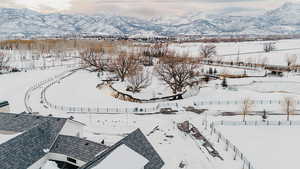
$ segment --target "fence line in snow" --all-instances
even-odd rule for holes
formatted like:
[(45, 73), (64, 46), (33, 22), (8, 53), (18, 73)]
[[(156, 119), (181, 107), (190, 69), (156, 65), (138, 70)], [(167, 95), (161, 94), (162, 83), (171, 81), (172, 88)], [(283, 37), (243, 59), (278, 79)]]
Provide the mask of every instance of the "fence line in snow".
[(74, 63), (70, 64), (57, 65), (45, 66), (36, 66), (32, 67), (20, 68), (20, 70), (28, 71), (41, 70), (45, 70), (56, 67), (67, 68), (75, 68), (81, 65), (79, 64), (81, 63)]
[(251, 121), (216, 121), (212, 122), (212, 125), (231, 126), (244, 126), (242, 125), (249, 126), (294, 126), (300, 126), (300, 121), (296, 121), (288, 120), (290, 121), (284, 120), (273, 121), (267, 120), (264, 121), (260, 120), (253, 120)]
[(211, 123), (210, 126), (210, 133), (211, 135), (215, 134), (217, 137), (217, 141), (219, 144), (221, 140), (225, 145), (225, 151), (229, 152), (229, 149), (233, 151), (234, 155), (233, 159), (236, 160), (239, 158), (242, 162), (242, 169), (255, 169), (253, 165), (241, 151), (232, 143), (220, 132), (216, 129), (214, 123)]
[[(230, 148), (234, 153), (234, 160), (237, 160), (235, 159), (240, 158), (241, 161), (242, 159), (243, 164), (242, 168), (245, 169), (254, 169), (253, 165), (241, 151), (232, 143), (219, 131), (216, 128), (216, 126), (220, 125), (227, 126), (240, 126), (244, 125), (249, 126), (290, 126), (294, 125), (298, 126), (300, 125), (300, 121), (270, 121), (268, 120), (264, 121), (260, 121), (256, 120), (254, 121), (215, 121), (210, 124), (210, 133), (211, 135), (215, 134), (216, 137), (217, 135), (217, 141), (219, 144), (221, 140), (224, 145), (225, 145), (225, 149), (227, 152)], [(206, 125), (207, 121), (206, 121), (201, 124)]]
[[(194, 106), (198, 106), (213, 105), (239, 105), (243, 104), (244, 101), (242, 100), (215, 100), (207, 101), (209, 100), (204, 101), (204, 100), (202, 101), (194, 101)], [(285, 101), (281, 100), (276, 100), (264, 99), (266, 100), (260, 99), (262, 100), (251, 100), (253, 106), (260, 105), (279, 105), (283, 103)], [(300, 100), (295, 100), (295, 104), (296, 106), (300, 106)]]
[(29, 104), (29, 100), (32, 92), (46, 84), (52, 81), (68, 72), (69, 71), (65, 71), (65, 72), (59, 74), (53, 77), (51, 77), (42, 81), (39, 82), (35, 84), (29, 88), (27, 90), (25, 94), (24, 101), (25, 106), (27, 111), (32, 113), (32, 109)]
[(43, 87), (43, 89), (41, 93), (41, 98), (44, 104), (49, 108), (55, 109), (56, 110), (63, 111), (71, 113), (88, 113), (109, 114), (116, 114), (125, 113), (129, 114), (140, 113), (153, 113), (159, 111), (160, 107), (167, 106), (175, 105), (179, 106), (176, 104), (167, 103), (165, 104), (157, 104), (156, 106), (148, 107), (142, 107), (122, 108), (113, 108), (93, 107), (81, 107), (77, 106), (59, 105), (54, 104), (48, 101), (46, 94), (47, 89), (55, 84), (61, 80), (65, 79), (77, 71), (73, 70), (68, 72), (62, 73), (62, 75), (58, 76), (50, 82), (51, 81), (46, 81), (50, 83)]

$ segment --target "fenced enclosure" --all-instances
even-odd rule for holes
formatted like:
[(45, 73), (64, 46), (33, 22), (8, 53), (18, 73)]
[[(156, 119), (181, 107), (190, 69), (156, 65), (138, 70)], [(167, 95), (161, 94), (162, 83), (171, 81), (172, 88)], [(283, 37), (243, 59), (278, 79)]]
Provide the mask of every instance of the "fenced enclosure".
[[(218, 143), (223, 143), (225, 147), (226, 152), (227, 151), (231, 150), (234, 154), (233, 159), (235, 160), (239, 159), (243, 162), (242, 167), (244, 169), (255, 169), (253, 164), (239, 149), (224, 136), (221, 132), (216, 129), (216, 126), (300, 126), (300, 121), (296, 121), (290, 120), (289, 121), (285, 120), (277, 120), (279, 121), (273, 120), (261, 120), (241, 121), (226, 121), (220, 120), (222, 121), (214, 121), (209, 124), (210, 133), (213, 137), (213, 134), (217, 140)], [(202, 125), (207, 125), (207, 121), (203, 121)]]
[(233, 151), (234, 154), (233, 159), (234, 160), (240, 159), (242, 162), (242, 169), (255, 169), (253, 165), (241, 151), (232, 143), (220, 132), (216, 129), (214, 124), (212, 123), (208, 126), (210, 126), (210, 134), (213, 135), (217, 136), (217, 141), (218, 143), (222, 142), (223, 143), (225, 147), (225, 151), (229, 152), (228, 151), (230, 150)]
[[(215, 105), (239, 105), (243, 104), (243, 100), (209, 100), (205, 100), (201, 101), (194, 101), (193, 105), (194, 104), (196, 106)], [(251, 104), (254, 106), (267, 105), (281, 105), (283, 102), (283, 100), (271, 100), (265, 99), (267, 100), (260, 99), (258, 100), (251, 100)], [(300, 100), (295, 100), (295, 105), (300, 107)]]
[(214, 127), (216, 125), (233, 126), (294, 126), (300, 126), (300, 121), (295, 121), (291, 120), (287, 121), (288, 120), (277, 120), (279, 121), (271, 120), (264, 120), (266, 121), (260, 120), (252, 120), (250, 121), (215, 121), (211, 123)]
[[(60, 105), (54, 104), (49, 101), (46, 96), (46, 93), (47, 89), (60, 81), (70, 76), (74, 73), (80, 69), (72, 69), (74, 70), (64, 72), (52, 78), (43, 81), (38, 83), (32, 87), (27, 90), (24, 101), (27, 108), (26, 108), (28, 112), (32, 112), (31, 108), (29, 106), (28, 101), (30, 97), (30, 93), (34, 90), (38, 88), (42, 88), (41, 97), (42, 102), (45, 106), (45, 107), (60, 111), (63, 111), (69, 113), (86, 113), (105, 114), (118, 114), (125, 113), (129, 114), (142, 113), (152, 113), (157, 112), (159, 111), (161, 107), (165, 106), (165, 104), (162, 105), (158, 104), (154, 104), (153, 106), (145, 107), (130, 107), (120, 108), (98, 107), (73, 106), (65, 105)], [(168, 103), (167, 106), (174, 105), (169, 103)]]
[(49, 83), (60, 77), (65, 75), (65, 74), (69, 72), (70, 71), (66, 71), (64, 72), (63, 72), (53, 77), (51, 77), (49, 78), (39, 82), (35, 84), (28, 89), (27, 90), (25, 94), (24, 101), (25, 107), (28, 112), (32, 113), (32, 109), (29, 105), (29, 100), (32, 92), (39, 88), (40, 88), (48, 83)]

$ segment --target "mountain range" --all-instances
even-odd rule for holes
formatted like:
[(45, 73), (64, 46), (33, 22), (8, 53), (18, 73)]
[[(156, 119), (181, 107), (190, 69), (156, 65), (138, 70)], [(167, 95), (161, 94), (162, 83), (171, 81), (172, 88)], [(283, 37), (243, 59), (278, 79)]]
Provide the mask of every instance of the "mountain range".
[(41, 36), (51, 36), (71, 34), (84, 34), (95, 35), (93, 34), (114, 35), (148, 36), (192, 35), (249, 34), (254, 34), (258, 35), (265, 34), (300, 34), (300, 4), (296, 3), (285, 3), (281, 7), (261, 13), (257, 15), (241, 15), (231, 12), (238, 9), (221, 10), (223, 11), (210, 13), (200, 12), (194, 12), (183, 16), (161, 17), (155, 17), (148, 19), (142, 19), (133, 17), (107, 14), (87, 15), (51, 13), (53, 14), (44, 14), (27, 9), (0, 8), (0, 36), (4, 37), (17, 36), (24, 36), (28, 37)]

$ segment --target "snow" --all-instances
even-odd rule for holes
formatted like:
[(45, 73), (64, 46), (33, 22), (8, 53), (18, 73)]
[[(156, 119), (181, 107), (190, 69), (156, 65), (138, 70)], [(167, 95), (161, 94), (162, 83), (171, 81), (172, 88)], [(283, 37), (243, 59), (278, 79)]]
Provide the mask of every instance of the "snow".
[(261, 126), (257, 127), (253, 126), (218, 126), (218, 129), (234, 144), (240, 149), (249, 160), (253, 162), (256, 168), (261, 168), (284, 169), (298, 169), (298, 156), (297, 154), (300, 150), (299, 146), (300, 138), (298, 134), (300, 127), (298, 126)]
[[(178, 104), (175, 108), (180, 111), (170, 115), (157, 114), (139, 115), (126, 113), (122, 114), (110, 114), (74, 113), (48, 108), (41, 102), (41, 95), (43, 88), (38, 88), (31, 93), (29, 100), (29, 104), (33, 111), (46, 116), (50, 113), (54, 116), (65, 117), (73, 116), (75, 120), (85, 123), (84, 136), (89, 140), (99, 142), (104, 139), (106, 145), (112, 145), (137, 128), (141, 129), (165, 163), (162, 169), (176, 169), (181, 162), (187, 164), (185, 169), (239, 169), (243, 166), (240, 160), (233, 161), (233, 152), (226, 152), (222, 144), (217, 143), (215, 136), (210, 136), (209, 130), (205, 130), (202, 122), (206, 118), (210, 121), (227, 120), (242, 120), (241, 116), (222, 117), (217, 114), (224, 112), (240, 112), (241, 108), (239, 104), (228, 104), (198, 105), (196, 108), (209, 110), (201, 114), (184, 111), (181, 107), (194, 106), (194, 103), (214, 101), (239, 101), (248, 97), (254, 100), (281, 100), (286, 96), (291, 96), (299, 101), (300, 76), (295, 73), (289, 73), (282, 77), (261, 77), (237, 79), (226, 79), (230, 89), (223, 89), (220, 85), (222, 80), (214, 80), (204, 84), (197, 95), (182, 100), (165, 103), (166, 107), (171, 105)], [(296, 126), (255, 126), (219, 126), (218, 129), (236, 145), (247, 157), (254, 164), (255, 168), (290, 169), (296, 169), (297, 155), (299, 138), (297, 134), (300, 128)], [(81, 70), (47, 89), (46, 95), (49, 102), (59, 105), (82, 107), (81, 106), (108, 108), (141, 107), (154, 107), (158, 104), (141, 104), (122, 101), (111, 96), (111, 89), (104, 87), (100, 89), (95, 88), (101, 81), (96, 74)], [(71, 69), (67, 67), (56, 67), (43, 70), (38, 69), (30, 71), (6, 74), (0, 75), (0, 96), (2, 100), (10, 101), (10, 108), (13, 113), (19, 113), (25, 110), (24, 101), (24, 96), (27, 90), (39, 82)], [(201, 144), (177, 129), (176, 124), (186, 120), (191, 121), (213, 144), (225, 160), (223, 161), (214, 158), (208, 154)], [(153, 84), (140, 93), (134, 95), (143, 98), (153, 97), (153, 91), (168, 95), (170, 91), (157, 79), (153, 79)], [(266, 55), (270, 58), (269, 63), (284, 65), (284, 57), (286, 53), (297, 54), (298, 50), (271, 52)], [(223, 55), (237, 52), (236, 43), (217, 43), (218, 54)], [(261, 50), (262, 42), (244, 42), (239, 44), (241, 53)], [(200, 43), (186, 43), (186, 44), (170, 46), (182, 51), (188, 51), (196, 56)], [(283, 113), (280, 104), (255, 105), (254, 110), (261, 111), (265, 109), (274, 113)], [(215, 68), (220, 72), (224, 71), (234, 74), (244, 74), (244, 69), (215, 66), (203, 66), (205, 72), (211, 67)], [(283, 40), (277, 42), (277, 49), (295, 48), (300, 40)], [(250, 75), (264, 75), (264, 70), (246, 70)], [(268, 120), (284, 120), (287, 116), (269, 115)], [(1, 134), (0, 139), (2, 143), (16, 136)], [(113, 85), (122, 91), (126, 84), (117, 82)], [(261, 120), (261, 116), (246, 116), (247, 120)], [(299, 116), (291, 116), (291, 120), (299, 120)], [(224, 59), (234, 59), (235, 56), (224, 56)], [(247, 60), (248, 54), (239, 56)], [(159, 127), (153, 133), (149, 134), (157, 125)], [(17, 58), (13, 65), (20, 65)], [(48, 166), (56, 167), (49, 162)], [(123, 158), (132, 158), (132, 156), (126, 156)], [(77, 63), (73, 59), (70, 63)], [(38, 60), (37, 65), (43, 63)], [(260, 55), (253, 54), (254, 58)], [(56, 60), (55, 64), (60, 63)], [(115, 157), (119, 158), (120, 154)]]
[[(300, 41), (299, 39), (292, 39), (288, 40), (279, 40), (275, 42), (276, 51), (272, 51), (267, 53), (263, 52), (263, 44), (269, 41), (263, 41), (243, 42), (235, 43), (237, 42), (219, 43), (211, 43), (216, 45), (217, 54), (218, 58), (222, 58), (223, 61), (237, 61), (237, 60), (246, 62), (255, 63), (260, 63), (265, 58), (267, 58), (267, 64), (276, 65), (287, 66), (286, 60), (286, 56), (295, 54), (298, 55), (300, 54), (300, 49), (298, 45)], [(179, 44), (172, 44), (169, 48), (174, 50), (180, 53), (186, 53), (190, 56), (197, 57), (199, 56), (200, 47), (203, 45), (209, 45), (206, 43), (183, 43)], [(299, 55), (297, 63), (300, 63)]]
[(6, 86), (4, 87), (0, 87), (0, 93), (1, 99), (6, 100), (10, 103), (10, 110), (13, 112), (17, 112), (17, 113), (25, 111), (24, 101), (24, 97), (27, 89), (32, 86), (38, 82), (48, 78), (48, 77), (53, 75), (54, 74), (58, 74), (65, 70), (64, 68), (54, 68), (56, 69), (36, 70), (35, 70), (27, 72), (22, 72), (7, 74), (0, 75), (0, 82), (1, 86)]
[[(57, 84), (48, 89), (46, 94), (50, 102), (54, 104), (63, 105), (83, 106), (98, 107), (104, 108), (117, 107), (119, 108), (124, 107), (128, 107), (128, 105), (132, 105), (133, 108), (138, 104), (134, 103), (130, 103), (116, 99), (112, 95), (111, 97), (112, 91), (109, 87), (105, 87), (101, 89), (97, 89), (96, 86), (102, 82), (96, 75), (96, 73), (91, 73), (87, 71), (80, 71), (67, 78), (61, 81)], [(62, 94), (58, 97), (57, 93), (61, 93)]]
[(100, 163), (91, 169), (104, 169), (113, 168), (118, 169), (116, 168), (129, 169), (140, 169), (144, 167), (149, 161), (146, 159), (144, 157), (128, 147), (126, 145), (122, 144), (122, 145), (118, 147), (111, 153)]
[(41, 169), (61, 169), (59, 168), (58, 168), (57, 164), (55, 163), (57, 162), (51, 161), (48, 160), (45, 164)]
[(125, 35), (143, 37), (167, 35), (203, 35), (201, 34), (218, 35), (238, 34), (245, 35), (254, 34), (263, 35), (286, 34), (295, 34), (299, 33), (299, 29), (298, 25), (299, 19), (299, 4), (294, 3), (283, 5), (276, 9), (267, 11), (254, 17), (248, 16), (234, 16), (223, 14), (222, 9), (212, 15), (210, 12), (194, 12), (179, 16), (170, 16), (148, 19), (139, 19), (134, 17), (115, 15), (111, 15), (107, 13), (90, 16), (74, 14), (75, 15), (54, 13), (55, 14), (45, 14), (25, 9), (16, 9), (0, 8), (0, 15), (2, 16), (0, 20), (0, 36), (4, 37), (15, 36), (23, 37), (24, 36), (40, 36), (71, 35), (75, 35), (88, 32), (91, 35), (96, 34), (119, 35)]
[(0, 130), (0, 144), (2, 144), (17, 136), (21, 134), (22, 133), (2, 133)]

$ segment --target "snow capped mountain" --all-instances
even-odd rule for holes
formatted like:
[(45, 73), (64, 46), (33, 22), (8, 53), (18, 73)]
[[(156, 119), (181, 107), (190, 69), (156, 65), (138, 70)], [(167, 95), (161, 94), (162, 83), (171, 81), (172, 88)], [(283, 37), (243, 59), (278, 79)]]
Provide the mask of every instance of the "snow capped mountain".
[[(251, 9), (247, 10), (242, 8), (226, 9), (209, 13), (199, 12), (194, 12), (183, 16), (163, 17), (157, 17), (149, 19), (140, 19), (126, 16), (103, 14), (99, 14), (91, 16), (83, 15), (72, 15), (53, 13), (55, 14), (44, 14), (26, 9), (18, 9), (0, 8), (0, 36), (49, 36), (69, 34), (81, 34), (79, 33), (94, 34), (142, 36), (142, 35), (153, 36), (179, 35), (182, 34), (190, 35), (209, 34), (291, 34), (300, 33), (300, 4), (294, 3), (287, 3), (276, 9), (265, 12), (261, 14), (262, 10)], [(257, 15), (244, 15), (248, 12), (257, 13)]]
[(300, 4), (294, 3), (285, 3), (284, 5), (279, 8), (276, 9), (268, 12), (264, 15), (265, 19), (269, 19), (270, 22), (274, 22), (274, 24), (287, 25), (299, 25), (300, 23)]

